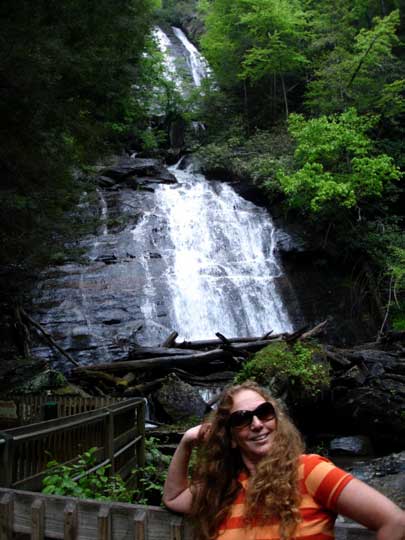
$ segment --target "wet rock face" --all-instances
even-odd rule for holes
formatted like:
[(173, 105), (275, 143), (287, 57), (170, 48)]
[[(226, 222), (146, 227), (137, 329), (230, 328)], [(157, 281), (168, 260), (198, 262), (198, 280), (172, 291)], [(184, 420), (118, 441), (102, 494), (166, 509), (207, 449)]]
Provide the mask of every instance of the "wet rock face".
[(352, 351), (347, 355), (350, 360), (356, 364), (340, 374), (336, 374), (333, 380), (332, 400), (335, 417), (335, 421), (343, 428), (369, 434), (377, 451), (381, 452), (403, 448), (405, 443), (405, 356), (401, 351), (365, 350)]
[(98, 182), (101, 187), (109, 187), (111, 182), (135, 188), (146, 185), (149, 183), (154, 184), (165, 183), (176, 183), (176, 179), (174, 175), (170, 173), (160, 160), (154, 159), (148, 159), (124, 157), (118, 159), (115, 164), (101, 170)]
[(284, 268), (300, 307), (299, 317), (293, 312), (289, 313), (299, 326), (301, 319), (312, 327), (328, 317), (329, 322), (325, 335), (325, 342), (348, 346), (374, 339), (379, 329), (380, 316), (363, 274), (356, 275), (351, 264), (345, 264), (340, 253), (325, 247), (324, 237), (312, 235), (304, 224), (291, 224), (281, 217), (276, 220), (280, 232), (277, 237), (277, 245)]
[[(160, 343), (172, 332), (168, 286), (164, 278), (170, 256), (167, 252), (167, 223), (156, 205), (155, 194), (121, 187), (119, 190), (104, 190), (99, 193), (100, 226), (96, 234), (81, 241), (81, 246), (86, 253), (81, 263), (73, 262), (48, 269), (40, 276), (32, 295), (31, 305), (27, 307), (37, 321), (54, 337), (58, 344), (82, 364), (107, 362), (126, 358), (130, 346), (137, 342)], [(71, 367), (64, 358), (51, 351), (48, 346), (39, 341), (33, 351), (34, 355), (53, 361), (52, 366), (63, 370)]]

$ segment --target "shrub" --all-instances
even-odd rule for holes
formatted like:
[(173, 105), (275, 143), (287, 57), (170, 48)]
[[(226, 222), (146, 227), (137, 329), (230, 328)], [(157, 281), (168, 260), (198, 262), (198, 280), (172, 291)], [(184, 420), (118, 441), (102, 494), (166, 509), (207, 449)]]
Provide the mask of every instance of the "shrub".
[(322, 348), (314, 342), (304, 344), (299, 342), (291, 345), (285, 342), (278, 342), (269, 345), (254, 355), (254, 357), (246, 363), (236, 377), (234, 382), (239, 383), (249, 379), (253, 380), (262, 385), (270, 388), (275, 395), (280, 395), (287, 391), (290, 395), (290, 400), (295, 401), (300, 397), (315, 397), (330, 385), (329, 366), (322, 361)]
[(166, 479), (168, 467), (172, 457), (162, 454), (157, 445), (158, 441), (155, 437), (150, 437), (145, 440), (146, 450), (146, 463), (145, 467), (135, 469), (131, 472), (137, 475), (138, 479), (137, 486), (135, 489), (135, 494), (136, 502), (140, 504), (149, 504), (160, 505), (163, 493), (163, 486)]
[(62, 464), (54, 460), (49, 461), (47, 465), (49, 472), (43, 480), (42, 493), (108, 501), (133, 502), (139, 504), (160, 504), (162, 496), (164, 483), (171, 458), (162, 454), (157, 445), (157, 439), (150, 437), (145, 440), (146, 450), (146, 465), (131, 471), (137, 480), (135, 489), (128, 487), (120, 475), (108, 475), (109, 465), (101, 467), (93, 472), (88, 472), (96, 463), (96, 454), (97, 448), (93, 447), (79, 456), (77, 462), (70, 464)]
[(123, 480), (119, 475), (109, 476), (107, 472), (110, 465), (100, 467), (95, 472), (88, 472), (96, 463), (96, 458), (95, 453), (97, 448), (93, 447), (79, 456), (78, 462), (71, 464), (61, 464), (55, 460), (49, 461), (47, 465), (49, 473), (44, 479), (42, 493), (86, 498), (109, 501), (132, 502), (134, 497), (134, 490), (128, 488)]

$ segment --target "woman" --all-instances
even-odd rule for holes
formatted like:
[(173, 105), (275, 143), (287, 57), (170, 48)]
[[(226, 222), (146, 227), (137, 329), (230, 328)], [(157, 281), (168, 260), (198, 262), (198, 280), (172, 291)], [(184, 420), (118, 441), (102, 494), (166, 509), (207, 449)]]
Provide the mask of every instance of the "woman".
[[(335, 466), (328, 460), (316, 455), (305, 455), (301, 437), (278, 403), (264, 389), (249, 381), (225, 390), (209, 422), (186, 431), (172, 459), (164, 489), (163, 503), (171, 510), (192, 515), (196, 523), (195, 538), (199, 540), (248, 540), (252, 539), (269, 540), (306, 540), (332, 540), (336, 515), (340, 513), (377, 532), (376, 540), (405, 540), (405, 513), (386, 497)], [(192, 449), (198, 444), (200, 449), (191, 484), (188, 480), (188, 467)]]

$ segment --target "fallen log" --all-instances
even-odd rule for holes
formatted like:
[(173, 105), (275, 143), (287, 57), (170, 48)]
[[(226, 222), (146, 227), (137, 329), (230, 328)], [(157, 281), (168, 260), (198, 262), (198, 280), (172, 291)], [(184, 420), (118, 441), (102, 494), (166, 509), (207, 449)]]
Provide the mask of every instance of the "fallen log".
[(128, 360), (144, 359), (158, 357), (166, 357), (173, 356), (195, 354), (195, 349), (173, 348), (149, 347), (137, 347), (130, 350), (128, 354)]
[(164, 378), (160, 378), (153, 381), (129, 387), (124, 391), (124, 395), (128, 397), (145, 396), (149, 393), (153, 391), (161, 385), (165, 380)]
[(271, 334), (273, 334), (273, 330), (271, 330), (265, 334), (261, 337), (262, 341), (264, 339), (268, 339)]
[(29, 316), (25, 311), (21, 309), (21, 315), (33, 326), (37, 329), (51, 347), (55, 349), (72, 363), (77, 366), (81, 365), (67, 353), (63, 348), (58, 345), (50, 334), (43, 329), (41, 325)]
[[(251, 356), (251, 352), (249, 351), (244, 348), (237, 347), (238, 344), (234, 344), (222, 334), (218, 332), (217, 331), (216, 336), (223, 342), (222, 349), (227, 350), (232, 353), (236, 353), (244, 358), (249, 357)], [(236, 359), (235, 366), (239, 366), (239, 359), (240, 358)]]
[(300, 337), (301, 340), (307, 339), (316, 335), (317, 335), (322, 332), (325, 328), (328, 322), (328, 320), (327, 319), (322, 322), (315, 326), (315, 327), (308, 331), (303, 333)]
[(308, 325), (305, 325), (305, 326), (290, 334), (285, 334), (284, 339), (287, 342), (292, 342), (296, 341), (304, 335), (308, 330)]
[(109, 388), (118, 386), (120, 380), (108, 373), (103, 370), (90, 370), (86, 368), (76, 368), (80, 370), (80, 376), (85, 378), (87, 380), (92, 380), (105, 383)]
[(139, 370), (158, 369), (170, 369), (176, 366), (183, 366), (192, 367), (215, 360), (222, 360), (226, 362), (230, 354), (222, 349), (213, 349), (215, 350), (204, 352), (199, 352), (189, 355), (181, 355), (169, 357), (157, 357), (148, 359), (123, 361), (106, 364), (89, 365), (84, 368), (79, 367), (72, 370), (72, 374), (79, 375), (84, 371), (94, 370), (111, 373), (124, 371), (127, 372)]
[[(184, 341), (180, 343), (175, 344), (177, 348), (184, 348), (196, 350), (201, 349), (208, 347), (216, 347), (220, 345), (224, 342), (220, 338), (216, 339), (203, 340), (191, 341)], [(284, 336), (289, 334), (282, 333), (269, 336), (265, 338), (262, 336), (250, 337), (228, 338), (227, 339), (231, 344), (259, 342), (264, 340), (269, 341), (280, 339)]]
[(199, 375), (191, 374), (188, 372), (178, 368), (174, 368), (173, 373), (177, 374), (179, 378), (195, 385), (209, 386), (216, 383), (225, 384), (233, 380), (235, 375), (234, 371), (226, 371), (217, 373), (213, 373), (205, 375)]
[(178, 336), (178, 332), (174, 331), (166, 338), (166, 339), (161, 345), (162, 348), (168, 348), (173, 347), (173, 346), (175, 343), (175, 341)]
[(259, 340), (252, 342), (248, 342), (232, 343), (232, 349), (239, 353), (242, 351), (255, 352), (276, 341), (281, 341), (283, 340), (282, 336), (277, 339), (273, 339)]
[(23, 356), (27, 358), (31, 356), (31, 336), (27, 325), (23, 322), (24, 312), (20, 306), (16, 306), (14, 310), (14, 318), (15, 316), (14, 328), (17, 339), (16, 340), (18, 349)]

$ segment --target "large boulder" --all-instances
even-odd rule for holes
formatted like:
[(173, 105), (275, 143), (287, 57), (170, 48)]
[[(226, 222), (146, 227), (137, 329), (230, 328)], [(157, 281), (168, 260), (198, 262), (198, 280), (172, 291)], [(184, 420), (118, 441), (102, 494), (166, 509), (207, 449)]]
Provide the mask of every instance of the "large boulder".
[(207, 405), (198, 392), (189, 384), (182, 381), (174, 374), (170, 374), (166, 378), (165, 382), (153, 396), (157, 414), (161, 414), (163, 419), (172, 422), (178, 422), (194, 416), (198, 420), (202, 419), (207, 409)]
[(106, 185), (106, 179), (111, 179), (120, 184), (128, 185), (134, 187), (148, 183), (176, 183), (176, 177), (164, 166), (160, 160), (156, 159), (136, 158), (125, 157), (119, 159), (117, 163), (101, 170), (99, 178), (102, 185)]
[(368, 437), (361, 435), (355, 436), (349, 436), (334, 438), (329, 444), (330, 454), (334, 455), (367, 456), (373, 454), (373, 451), (370, 439)]
[(398, 450), (405, 447), (405, 357), (401, 351), (388, 350), (381, 350), (380, 345), (375, 347), (341, 352), (351, 362), (351, 366), (339, 369), (335, 367), (335, 371), (332, 383), (332, 402), (334, 420), (341, 428), (350, 431), (369, 435), (377, 451)]

